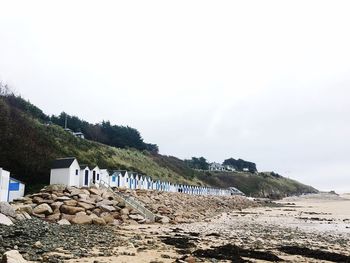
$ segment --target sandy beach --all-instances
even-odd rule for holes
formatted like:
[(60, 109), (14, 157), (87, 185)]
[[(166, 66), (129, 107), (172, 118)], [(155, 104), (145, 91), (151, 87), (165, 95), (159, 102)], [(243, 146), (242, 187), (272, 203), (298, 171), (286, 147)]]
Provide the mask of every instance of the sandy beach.
[(323, 194), (298, 197), (291, 197), (267, 206), (247, 209), (225, 213), (201, 222), (187, 224), (167, 225), (144, 225), (120, 227), (115, 231), (122, 241), (120, 246), (114, 248), (114, 255), (110, 257), (95, 257), (67, 260), (66, 262), (158, 262), (291, 262), (350, 262), (350, 200), (349, 195), (340, 196)]

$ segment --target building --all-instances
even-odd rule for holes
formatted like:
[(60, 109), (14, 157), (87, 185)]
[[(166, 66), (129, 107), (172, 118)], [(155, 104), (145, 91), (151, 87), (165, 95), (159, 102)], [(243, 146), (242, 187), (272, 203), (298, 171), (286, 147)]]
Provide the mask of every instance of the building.
[(110, 184), (110, 175), (107, 169), (100, 169), (100, 181), (102, 181), (108, 184)]
[(222, 165), (218, 163), (214, 162), (210, 164), (209, 167), (209, 171), (224, 171), (225, 169), (226, 168)]
[(101, 182), (100, 181), (100, 168), (97, 166), (96, 166), (91, 170), (92, 176), (92, 182), (93, 184)]
[(22, 182), (14, 178), (10, 177), (10, 172), (7, 171), (1, 168), (0, 169), (0, 202), (10, 202), (14, 200), (24, 196), (25, 188), (25, 184)]
[(74, 186), (79, 187), (80, 185), (80, 171), (81, 169), (77, 160), (73, 157), (67, 157), (69, 158), (65, 158), (57, 159), (52, 163), (50, 175), (50, 184), (61, 184), (69, 186)]
[(83, 133), (81, 132), (72, 132), (73, 135), (78, 138), (85, 139), (85, 137)]
[(224, 165), (225, 170), (230, 171), (236, 171), (236, 170), (233, 166), (229, 165)]
[(8, 200), (9, 189), (10, 177), (10, 172), (7, 171), (0, 168), (0, 202), (7, 202)]
[(16, 199), (20, 198), (24, 196), (25, 188), (25, 184), (22, 182), (18, 180), (11, 177), (10, 178), (9, 185), (8, 202), (10, 202)]
[(88, 165), (80, 165), (80, 180), (79, 184), (81, 187), (84, 186), (90, 186), (91, 177), (91, 173), (90, 169)]

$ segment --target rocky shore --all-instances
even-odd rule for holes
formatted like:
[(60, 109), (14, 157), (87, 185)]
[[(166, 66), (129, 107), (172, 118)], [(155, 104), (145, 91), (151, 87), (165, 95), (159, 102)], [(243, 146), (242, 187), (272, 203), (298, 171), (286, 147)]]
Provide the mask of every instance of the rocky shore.
[[(178, 194), (140, 191), (126, 193), (141, 201), (160, 217), (169, 218), (169, 224), (158, 224), (136, 223), (128, 216), (117, 224), (113, 223), (105, 225), (95, 224), (72, 224), (62, 225), (55, 222), (46, 219), (51, 214), (37, 217), (35, 212), (30, 219), (22, 220), (17, 219), (13, 225), (0, 225), (0, 254), (10, 250), (18, 251), (26, 260), (36, 262), (98, 263), (117, 262), (187, 263), (204, 262), (350, 262), (350, 211), (343, 209), (350, 206), (350, 200), (331, 197), (320, 200), (321, 196), (289, 199), (278, 203), (268, 203), (269, 206), (258, 206), (241, 197), (226, 198), (189, 196)], [(72, 195), (74, 189), (63, 189), (62, 194), (79, 203), (79, 195)], [(16, 203), (14, 207), (29, 205), (34, 209), (45, 202), (26, 204)], [(115, 213), (119, 211), (118, 200), (114, 200)], [(42, 198), (50, 190), (46, 190), (40, 193)], [(91, 212), (100, 207), (95, 205)], [(28, 197), (32, 200), (39, 195)], [(16, 218), (20, 210), (15, 210)], [(96, 195), (90, 192), (89, 198)], [(103, 191), (97, 195), (103, 197)], [(87, 216), (92, 215), (85, 210)], [(28, 261), (13, 261), (22, 263)]]

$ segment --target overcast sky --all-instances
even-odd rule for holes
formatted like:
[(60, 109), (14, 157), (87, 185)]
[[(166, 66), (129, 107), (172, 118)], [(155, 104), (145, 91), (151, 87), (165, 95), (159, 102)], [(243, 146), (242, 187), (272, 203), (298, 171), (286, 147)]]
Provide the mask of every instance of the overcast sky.
[(39, 1), (0, 1), (0, 79), (49, 114), (57, 114), (64, 111), (94, 123), (104, 120), (137, 128), (145, 140), (159, 145), (161, 153), (178, 157), (205, 156), (208, 160), (221, 162), (228, 157), (241, 158), (256, 162), (259, 170), (274, 171), (324, 190), (350, 191), (350, 1), (188, 1)]

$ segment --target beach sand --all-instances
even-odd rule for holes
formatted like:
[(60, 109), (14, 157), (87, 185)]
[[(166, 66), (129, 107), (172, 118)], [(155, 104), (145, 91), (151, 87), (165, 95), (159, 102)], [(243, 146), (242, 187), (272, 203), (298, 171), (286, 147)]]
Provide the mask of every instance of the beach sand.
[(290, 197), (268, 206), (247, 209), (222, 214), (204, 221), (188, 224), (166, 225), (147, 225), (127, 226), (116, 229), (116, 234), (122, 237), (127, 245), (120, 246), (115, 248), (115, 255), (111, 257), (97, 257), (67, 260), (66, 262), (137, 262), (230, 262), (265, 262), (277, 261), (276, 257), (282, 262), (350, 262), (350, 195), (339, 196), (326, 194), (319, 194), (297, 197)]

